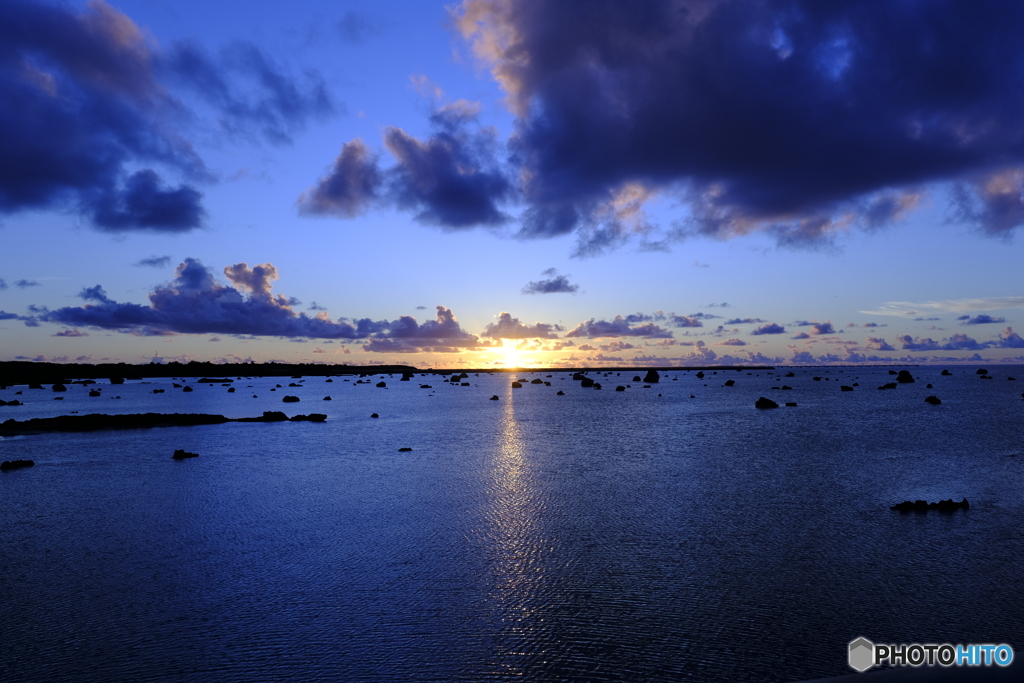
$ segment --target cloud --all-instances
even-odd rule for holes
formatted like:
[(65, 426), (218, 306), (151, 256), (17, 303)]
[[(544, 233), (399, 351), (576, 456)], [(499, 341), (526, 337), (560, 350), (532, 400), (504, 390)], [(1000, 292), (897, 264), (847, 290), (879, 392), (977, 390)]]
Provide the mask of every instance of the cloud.
[(159, 268), (165, 268), (170, 264), (171, 258), (170, 256), (154, 256), (156, 255), (139, 260), (133, 265), (140, 266)]
[(619, 352), (636, 348), (635, 345), (625, 342), (617, 340), (607, 344), (603, 344), (599, 347), (602, 351), (613, 352)]
[(999, 348), (1024, 348), (1024, 339), (1018, 334), (1014, 332), (1011, 327), (1007, 327), (1004, 331), (1000, 333), (1000, 337), (996, 341), (992, 343), (992, 346)]
[(292, 311), (292, 299), (271, 293), (271, 284), (277, 277), (276, 267), (269, 263), (250, 268), (243, 263), (224, 268), (225, 275), (236, 287), (222, 285), (215, 280), (212, 272), (196, 259), (188, 258), (177, 267), (173, 281), (155, 289), (149, 296), (149, 305), (116, 302), (110, 299), (100, 285), (83, 289), (79, 296), (89, 302), (81, 307), (66, 307), (43, 313), (39, 319), (65, 325), (117, 330), (146, 335), (218, 333), (295, 338), (363, 339), (388, 327), (388, 323), (366, 319), (350, 322), (343, 320), (331, 321), (324, 312), (312, 317)]
[(79, 330), (75, 328), (71, 329), (64, 329), (50, 336), (57, 337), (82, 337), (89, 336), (88, 333)]
[(565, 336), (569, 338), (581, 337), (590, 338), (615, 337), (635, 337), (666, 338), (671, 337), (672, 333), (650, 322), (633, 326), (619, 314), (611, 321), (600, 320), (596, 321), (592, 318), (588, 321), (579, 323), (576, 328), (568, 332)]
[(945, 350), (952, 351), (975, 350), (985, 349), (989, 345), (980, 343), (964, 334), (955, 334), (942, 342), (938, 342), (930, 338), (914, 338), (909, 335), (903, 335), (898, 338), (902, 349), (920, 351)]
[(298, 201), (300, 213), (305, 215), (334, 216), (342, 218), (352, 218), (366, 211), (378, 198), (383, 179), (375, 157), (360, 139), (344, 144), (330, 171), (313, 187), (302, 194)]
[(167, 78), (198, 95), (216, 111), (216, 119), (223, 131), (229, 135), (252, 137), (257, 135), (275, 144), (286, 144), (312, 120), (322, 119), (335, 112), (336, 107), (318, 70), (306, 69), (301, 76), (292, 73), (252, 42), (237, 41), (223, 48), (217, 57), (212, 57), (201, 45), (183, 40), (174, 44), (159, 60), (161, 71)]
[(923, 312), (936, 313), (959, 313), (1016, 308), (1024, 307), (1024, 296), (1018, 297), (995, 297), (930, 301), (917, 303), (911, 302), (887, 302), (874, 311), (859, 311), (869, 315), (880, 315), (904, 317), (914, 317)]
[(22, 289), (33, 287), (41, 286), (41, 283), (24, 279), (21, 279), (14, 282), (15, 286)]
[(501, 312), (498, 317), (498, 322), (488, 324), (481, 336), (485, 338), (498, 339), (552, 339), (558, 336), (555, 332), (563, 330), (560, 326), (551, 324), (537, 323), (532, 326), (521, 323), (518, 318), (513, 318), (508, 312)]
[(762, 323), (767, 322), (759, 318), (733, 318), (723, 323), (726, 325), (749, 324), (754, 324)]
[(531, 281), (521, 290), (525, 294), (575, 293), (579, 290), (579, 285), (571, 284), (565, 275), (556, 275), (556, 270), (552, 268), (544, 271), (544, 275), (554, 276), (550, 279), (535, 281)]
[(957, 320), (961, 320), (963, 325), (973, 325), (999, 323), (1006, 323), (1005, 318), (1000, 317), (996, 318), (986, 314), (980, 314), (973, 317), (966, 315), (958, 317)]
[(693, 343), (693, 351), (681, 357), (684, 362), (692, 362), (696, 361), (703, 362), (709, 362), (717, 359), (717, 354), (702, 341), (698, 340)]
[(164, 232), (186, 232), (200, 226), (205, 213), (201, 205), (202, 194), (193, 188), (183, 185), (173, 189), (163, 189), (159, 176), (149, 168), (133, 173), (125, 182), (123, 187), (94, 193), (90, 200), (92, 219), (97, 227), (107, 232), (143, 231)]
[(8, 285), (4, 279), (0, 278), (0, 291), (8, 289)]
[(646, 2), (642, 11), (623, 3), (534, 3), (523, 0), (465, 0), (451, 12), (456, 25), (504, 90), (516, 120), (509, 148), (522, 177), (527, 210), (525, 235), (539, 237), (575, 233), (584, 242), (625, 187), (639, 187), (650, 196), (670, 193), (690, 205), (677, 232), (725, 238), (762, 230), (784, 245), (804, 246), (824, 243), (855, 225), (872, 230), (901, 219), (921, 203), (923, 185), (939, 182), (964, 188), (953, 216), (971, 221), (991, 234), (1006, 235), (1024, 222), (1024, 146), (1021, 142), (1017, 93), (1024, 8), (989, 2), (980, 7), (946, 2), (913, 12), (902, 2), (867, 11), (859, 4), (772, 0), (756, 3), (705, 2), (683, 6), (671, 0)]
[(784, 327), (774, 323), (767, 323), (749, 333), (752, 335), (780, 334), (785, 333), (785, 329)]
[(865, 349), (881, 351), (896, 351), (894, 347), (887, 343), (885, 339), (881, 338), (868, 337), (868, 341), (865, 345)]
[(804, 332), (801, 332), (791, 337), (791, 339), (798, 340), (805, 339), (809, 339), (811, 335), (808, 334)]
[(436, 309), (436, 319), (419, 324), (415, 318), (410, 316), (401, 316), (398, 320), (385, 324), (383, 330), (372, 335), (369, 342), (362, 346), (364, 351), (387, 353), (411, 353), (426, 352), (447, 353), (456, 352), (469, 348), (492, 347), (492, 343), (480, 342), (476, 336), (462, 330), (454, 314), (450, 309), (439, 305)]
[(382, 29), (381, 24), (359, 12), (348, 10), (335, 25), (338, 34), (345, 43), (358, 44), (371, 37), (378, 35)]
[(746, 346), (747, 342), (737, 338), (731, 338), (717, 343), (714, 345), (737, 346)]

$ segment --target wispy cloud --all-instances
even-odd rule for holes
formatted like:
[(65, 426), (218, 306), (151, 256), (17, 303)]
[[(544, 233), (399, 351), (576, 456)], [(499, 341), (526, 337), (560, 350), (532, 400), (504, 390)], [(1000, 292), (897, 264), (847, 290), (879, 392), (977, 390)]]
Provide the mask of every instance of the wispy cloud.
[(914, 318), (924, 314), (947, 313), (959, 313), (1016, 308), (1024, 307), (1024, 296), (1010, 296), (1004, 297), (969, 298), (918, 302), (887, 302), (873, 310), (859, 311), (865, 314)]

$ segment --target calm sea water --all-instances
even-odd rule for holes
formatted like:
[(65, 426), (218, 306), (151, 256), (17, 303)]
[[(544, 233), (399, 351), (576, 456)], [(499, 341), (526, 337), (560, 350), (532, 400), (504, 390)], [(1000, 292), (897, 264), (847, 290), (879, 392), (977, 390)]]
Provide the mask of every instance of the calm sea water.
[[(512, 374), (470, 376), (470, 387), (450, 386), (433, 377), (385, 377), (386, 389), (336, 378), (234, 380), (235, 394), (215, 384), (184, 393), (166, 380), (106, 385), (98, 398), (76, 384), (57, 402), (49, 389), (8, 388), (0, 396), (26, 405), (0, 408), (0, 420), (94, 412), (207, 412), (242, 418), (271, 410), (327, 413), (327, 423), (246, 424), (26, 436), (0, 440), (0, 460), (35, 459), (36, 467), (0, 474), (0, 681), (792, 681), (847, 673), (846, 645), (860, 635), (875, 642), (1008, 643), (1024, 658), (1024, 533), (1024, 367), (992, 367), (989, 381), (969, 369), (911, 368), (918, 382), (878, 392), (892, 378), (885, 369), (798, 369), (791, 379), (774, 372), (663, 373), (662, 382), (646, 390), (628, 374), (600, 378), (603, 390), (583, 389), (565, 373), (519, 375), (552, 383), (511, 389)], [(896, 501), (966, 497), (972, 508), (951, 514), (902, 514), (888, 509)], [(799, 404), (763, 412), (752, 405), (762, 395)], [(200, 453), (197, 459), (172, 461), (176, 447)], [(923, 402), (932, 393), (944, 401), (939, 407)]]

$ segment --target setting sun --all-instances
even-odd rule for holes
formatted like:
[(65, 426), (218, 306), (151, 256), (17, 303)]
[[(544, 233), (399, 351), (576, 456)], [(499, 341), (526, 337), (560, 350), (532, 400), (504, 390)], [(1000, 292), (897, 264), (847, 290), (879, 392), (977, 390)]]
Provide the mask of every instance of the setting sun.
[(508, 368), (521, 367), (523, 363), (524, 359), (523, 351), (512, 346), (504, 346), (495, 350), (499, 355), (499, 362)]

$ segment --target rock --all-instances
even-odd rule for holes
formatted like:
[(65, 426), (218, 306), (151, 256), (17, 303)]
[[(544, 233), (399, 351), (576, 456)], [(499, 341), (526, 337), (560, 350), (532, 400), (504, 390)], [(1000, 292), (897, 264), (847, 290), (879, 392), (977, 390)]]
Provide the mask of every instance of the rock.
[(897, 372), (893, 370), (889, 370), (888, 373), (890, 375), (895, 375), (899, 374)]
[(697, 378), (699, 379), (703, 379), (705, 375), (704, 375), (703, 371), (699, 371), (696, 375)]
[(37, 383), (32, 383), (28, 384), (28, 389), (41, 389), (43, 388), (41, 384)]
[(431, 385), (425, 384), (421, 384), (419, 388), (424, 389), (431, 389), (432, 387)]
[(933, 385), (930, 383), (926, 385), (926, 388), (930, 388), (929, 389), (933, 388)]
[(326, 396), (321, 400), (327, 401), (331, 401), (332, 399), (332, 397), (330, 396)]
[(978, 369), (976, 372), (977, 375), (986, 375), (988, 374), (988, 370), (986, 369)]
[(893, 389), (894, 389), (898, 388), (897, 387), (896, 383), (888, 383), (877, 388), (880, 390)]
[(615, 389), (615, 391), (620, 392), (624, 392), (626, 389), (626, 387), (622, 385), (618, 385)]
[(586, 388), (593, 387), (595, 383), (593, 379), (585, 377), (581, 380), (581, 387)]
[(731, 387), (735, 385), (735, 380), (730, 379), (725, 382), (723, 386), (730, 387)]
[(403, 447), (398, 449), (399, 452), (409, 452), (413, 450), (412, 448), (408, 447)]
[(787, 385), (783, 385), (781, 388), (781, 390), (792, 390), (792, 387), (791, 387)]
[(328, 378), (327, 380), (326, 378), (326, 383), (333, 383), (333, 379)]
[(492, 396), (489, 400), (495, 401), (499, 400), (499, 396), (497, 395), (492, 395)]
[(378, 388), (386, 388), (386, 382), (382, 381), (381, 381), (374, 385)]
[(88, 394), (88, 396), (93, 397), (97, 397), (101, 396), (101, 392), (97, 390), (90, 390)]
[(373, 418), (379, 418), (379, 415), (376, 413), (372, 413), (370, 417)]
[(577, 372), (572, 375), (572, 379), (575, 381), (582, 381), (585, 377), (581, 372)]
[(513, 383), (512, 381), (511, 387), (515, 389), (520, 388), (522, 388), (523, 385), (519, 382), (518, 381), (514, 381)]
[(11, 461), (3, 461), (0, 465), (0, 471), (9, 471), (24, 468), (31, 467), (35, 464), (33, 460), (23, 459), (19, 459)]
[(192, 392), (193, 390), (194, 389), (190, 386), (184, 386), (182, 391), (184, 392), (182, 393)]
[(294, 396), (287, 396), (283, 397), (282, 402), (289, 403), (299, 402), (301, 398)]
[(289, 382), (288, 387), (301, 387), (302, 385), (298, 383), (290, 383)]
[(235, 393), (236, 389), (233, 387), (229, 387), (227, 393)]
[(789, 372), (784, 376), (787, 377), (795, 377), (795, 373), (791, 372)]
[(544, 382), (542, 379), (536, 378), (538, 379), (534, 379), (529, 383), (534, 384), (544, 384)]
[(953, 374), (947, 369), (943, 369), (945, 370), (942, 370), (941, 375), (945, 376), (949, 376)]
[(182, 388), (182, 385), (176, 383), (172, 383), (173, 388)]
[(785, 405), (788, 407), (797, 407), (798, 404), (795, 402), (787, 402)]
[(555, 394), (561, 396), (565, 395), (563, 391), (560, 390)]
[(642, 381), (639, 375), (635, 376), (632, 379), (633, 382), (640, 382)]
[(172, 455), (172, 459), (179, 460), (190, 458), (199, 457), (199, 454), (188, 452), (183, 449), (176, 449)]
[(841, 385), (841, 392), (845, 392), (852, 391), (854, 390), (852, 386)]
[(289, 421), (298, 422), (306, 421), (307, 422), (315, 422), (320, 423), (326, 421), (327, 417), (325, 414), (312, 413), (308, 415), (296, 415), (290, 418)]
[(811, 378), (815, 381), (821, 381), (822, 379), (822, 377), (816, 376)]
[(52, 385), (52, 391), (57, 392), (64, 392), (68, 390), (65, 385), (60, 383), (56, 383)]
[(642, 382), (651, 384), (660, 382), (660, 375), (655, 369), (651, 369), (647, 371)]
[(891, 510), (897, 510), (901, 512), (927, 512), (930, 508), (942, 512), (951, 512), (960, 509), (968, 510), (970, 506), (968, 501), (965, 496), (960, 502), (956, 502), (951, 499), (930, 503), (924, 500), (904, 501), (890, 507)]
[(925, 398), (924, 401), (927, 403), (934, 405), (941, 405), (941, 400), (937, 397), (933, 395)]
[(914, 383), (915, 380), (909, 371), (905, 370), (901, 370), (898, 374), (896, 382), (901, 383)]
[(765, 397), (760, 397), (755, 403), (755, 407), (759, 409), (765, 409), (778, 408), (779, 404)]

